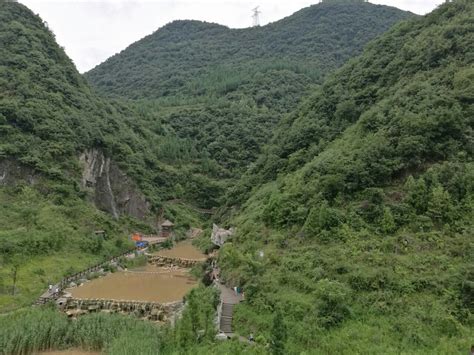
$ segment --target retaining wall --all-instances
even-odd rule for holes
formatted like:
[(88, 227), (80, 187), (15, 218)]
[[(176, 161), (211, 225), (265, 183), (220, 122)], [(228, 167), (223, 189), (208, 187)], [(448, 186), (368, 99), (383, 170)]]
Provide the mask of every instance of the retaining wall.
[(196, 265), (204, 263), (207, 259), (198, 260), (192, 259), (178, 258), (170, 257), (155, 255), (149, 255), (148, 253), (147, 257), (150, 264), (161, 267), (166, 266), (176, 266), (184, 268), (191, 268)]
[(80, 315), (97, 312), (129, 314), (144, 319), (154, 321), (173, 322), (175, 318), (179, 316), (184, 306), (184, 302), (180, 301), (168, 303), (160, 303), (137, 301), (115, 300), (93, 299), (81, 299), (69, 298), (63, 300), (60, 306), (65, 313), (71, 317), (76, 317)]

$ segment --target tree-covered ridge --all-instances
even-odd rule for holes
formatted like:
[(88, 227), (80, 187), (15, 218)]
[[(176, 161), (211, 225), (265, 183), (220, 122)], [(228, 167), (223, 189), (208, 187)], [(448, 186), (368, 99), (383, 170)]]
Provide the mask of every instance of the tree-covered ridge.
[[(360, 181), (360, 187), (380, 183), (422, 165), (446, 159), (462, 152), (472, 155), (472, 119), (469, 93), (472, 89), (472, 39), (470, 35), (472, 28), (468, 20), (460, 20), (451, 26), (447, 25), (453, 15), (448, 8), (443, 12), (436, 12), (419, 21), (401, 23), (367, 47), (363, 56), (351, 61), (329, 79), (298, 109), (286, 117), (276, 129), (272, 141), (249, 175), (253, 180), (266, 181), (273, 179), (280, 173), (292, 172), (315, 159), (321, 159), (318, 155), (326, 150), (331, 141), (340, 136), (349, 127), (357, 123), (346, 135), (354, 133), (363, 140), (370, 136), (379, 141), (379, 146), (371, 148), (372, 152), (359, 152), (355, 141), (348, 149), (348, 155), (344, 159), (351, 161), (351, 156), (357, 153), (361, 160), (372, 161), (370, 168), (375, 171), (366, 171), (365, 180)], [(339, 184), (349, 191), (357, 190), (358, 181), (365, 178), (352, 175), (351, 179), (358, 180)], [(380, 166), (389, 159), (385, 167)], [(461, 3), (456, 6), (468, 6)], [(366, 144), (362, 149), (369, 149)], [(382, 154), (384, 160), (378, 159)]]
[[(204, 206), (215, 205), (212, 201), (214, 193), (207, 193), (205, 185), (212, 190), (219, 188), (203, 176), (201, 159), (192, 142), (169, 135), (154, 115), (119, 102), (106, 101), (96, 96), (61, 48), (56, 43), (53, 35), (39, 17), (20, 4), (2, 2), (0, 10), (0, 35), (2, 45), (0, 51), (0, 130), (5, 138), (0, 143), (0, 158), (13, 158), (54, 179), (59, 179), (76, 189), (79, 175), (78, 156), (87, 148), (99, 148), (117, 162), (124, 171), (137, 182), (139, 186), (156, 208), (161, 207), (163, 200), (185, 197)], [(196, 186), (204, 186), (203, 195)], [(174, 188), (180, 184), (179, 192)]]
[[(212, 88), (220, 85), (220, 78), (215, 76), (221, 68), (231, 71), (236, 80), (253, 80), (245, 74), (247, 70), (259, 72), (271, 63), (291, 63), (291, 71), (304, 71), (307, 76), (314, 80), (318, 81), (329, 71), (339, 66), (352, 56), (360, 51), (365, 43), (386, 30), (393, 24), (410, 16), (409, 13), (390, 7), (367, 4), (318, 4), (302, 10), (289, 17), (266, 26), (243, 29), (230, 29), (224, 26), (196, 21), (174, 21), (115, 55), (86, 74), (87, 78), (104, 93), (131, 98), (155, 98), (167, 96), (209, 95), (216, 94)], [(209, 88), (202, 85), (203, 79), (210, 82)]]
[(318, 4), (302, 10), (280, 21), (261, 27), (245, 29), (229, 29), (223, 26), (195, 21), (175, 21), (137, 42), (89, 72), (85, 75), (100, 92), (110, 95), (138, 99), (142, 108), (157, 115), (161, 123), (179, 137), (195, 142), (198, 150), (202, 155), (209, 158), (214, 167), (213, 175), (223, 177), (237, 177), (261, 154), (261, 148), (272, 135), (271, 131), (281, 117), (295, 109), (300, 102), (325, 75), (359, 52), (367, 42), (387, 29), (394, 23), (412, 15), (394, 8), (369, 4)]
[[(445, 353), (466, 351), (471, 344), (466, 339), (472, 338), (474, 302), (473, 244), (472, 235), (474, 228), (473, 95), (474, 4), (470, 1), (460, 0), (444, 5), (425, 17), (398, 25), (368, 46), (361, 56), (351, 61), (335, 74), (298, 110), (283, 121), (266, 153), (242, 181), (239, 188), (229, 194), (232, 202), (243, 200), (242, 209), (228, 222), (239, 227), (237, 238), (221, 251), (220, 261), (229, 282), (242, 285), (246, 290), (247, 304), (241, 306), (236, 315), (241, 332), (254, 332), (270, 338), (273, 312), (280, 308), (291, 332), (285, 347), (290, 354), (312, 348), (321, 353)], [(247, 200), (243, 191), (251, 191)]]
[[(154, 214), (163, 207), (166, 214), (184, 229), (200, 222), (191, 210), (181, 206), (165, 204), (167, 200), (179, 198), (204, 207), (213, 207), (220, 187), (202, 174), (201, 166), (205, 166), (191, 142), (169, 135), (154, 117), (135, 108), (118, 102), (107, 101), (97, 97), (56, 42), (53, 35), (39, 17), (19, 3), (0, 2), (0, 147), (0, 290), (0, 310), (31, 304), (49, 281), (61, 279), (65, 274), (77, 271), (106, 257), (121, 252), (130, 247), (126, 241), (131, 229), (152, 233), (149, 226), (124, 216), (118, 221), (98, 210), (90, 203), (81, 185), (82, 169), (79, 163), (79, 155), (89, 148), (100, 150), (118, 164), (135, 182), (148, 199)], [(107, 236), (104, 240), (93, 233), (98, 230), (104, 230)], [(18, 275), (15, 288), (11, 274)], [(15, 178), (7, 179), (11, 172)]]

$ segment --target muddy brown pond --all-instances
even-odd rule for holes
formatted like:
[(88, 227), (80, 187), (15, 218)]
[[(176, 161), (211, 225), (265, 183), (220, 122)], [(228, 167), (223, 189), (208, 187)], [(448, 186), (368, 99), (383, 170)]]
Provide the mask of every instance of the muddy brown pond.
[(179, 243), (171, 249), (162, 249), (152, 254), (154, 255), (158, 255), (167, 257), (178, 258), (203, 261), (206, 259), (206, 255), (204, 254), (197, 248), (191, 244), (191, 241), (184, 241)]
[[(133, 270), (113, 273), (88, 282), (81, 286), (66, 290), (71, 293), (73, 298), (80, 299), (94, 299), (135, 301), (165, 303), (179, 301), (194, 287), (197, 285), (197, 281), (189, 275), (189, 271), (181, 269), (175, 270), (167, 268), (162, 268), (148, 264), (147, 266)], [(176, 258), (182, 258), (194, 260), (206, 260), (206, 255), (201, 252), (188, 241), (184, 241), (179, 243), (171, 249), (166, 249), (158, 251), (153, 255), (158, 255)]]
[(90, 299), (124, 300), (165, 303), (181, 300), (190, 290), (197, 285), (197, 281), (191, 277), (187, 271), (177, 270), (172, 270), (150, 266), (148, 266), (140, 271), (120, 272), (109, 274), (105, 276), (91, 281), (79, 287), (72, 288), (67, 290), (74, 298), (81, 299), (89, 298)]

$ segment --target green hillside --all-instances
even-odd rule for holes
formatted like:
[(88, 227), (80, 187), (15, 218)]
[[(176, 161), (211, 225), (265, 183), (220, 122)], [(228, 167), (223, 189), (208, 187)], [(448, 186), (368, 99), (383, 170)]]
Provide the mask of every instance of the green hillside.
[(264, 154), (229, 195), (229, 205), (242, 204), (241, 210), (227, 222), (238, 227), (238, 237), (221, 251), (220, 262), (225, 271), (227, 283), (244, 286), (247, 302), (237, 310), (239, 333), (259, 334), (268, 339), (271, 333), (273, 315), (278, 308), (283, 312), (288, 330), (287, 350), (290, 354), (313, 348), (318, 353), (461, 353), (468, 349), (473, 335), (474, 285), (473, 253), (474, 211), (473, 113), (474, 71), (472, 54), (474, 49), (473, 2), (460, 0), (445, 5), (423, 18), (400, 24), (369, 45), (361, 56), (351, 61), (333, 75), (296, 111), (282, 121)]
[(192, 141), (199, 152), (217, 163), (210, 173), (220, 179), (238, 177), (258, 155), (282, 116), (296, 108), (302, 98), (330, 72), (361, 51), (366, 43), (389, 28), (395, 23), (413, 15), (395, 8), (364, 3), (317, 4), (301, 10), (291, 16), (266, 26), (243, 29), (230, 29), (221, 25), (192, 21), (174, 21), (132, 45), (87, 73), (86, 77), (99, 92), (109, 96), (129, 98), (138, 101), (141, 108), (158, 115), (160, 123), (181, 138)]
[[(78, 156), (89, 148), (99, 149), (114, 160), (135, 182), (150, 202), (150, 217), (155, 217), (158, 209), (163, 208), (166, 215), (179, 223), (181, 229), (201, 223), (192, 211), (180, 206), (164, 204), (168, 199), (183, 198), (204, 205), (214, 204), (212, 190), (220, 188), (203, 176), (195, 166), (200, 158), (187, 143), (168, 134), (153, 118), (117, 102), (107, 102), (93, 94), (85, 81), (55, 41), (54, 36), (39, 17), (20, 4), (1, 2), (0, 7), (0, 126), (1, 137), (0, 148), (0, 310), (31, 303), (49, 282), (55, 282), (68, 273), (79, 270), (112, 254), (117, 254), (130, 246), (126, 239), (130, 230), (150, 231), (150, 227), (125, 215), (116, 221), (110, 215), (96, 209), (89, 201), (81, 184), (82, 174)], [(94, 234), (95, 230), (106, 230), (108, 239), (103, 240)]]
[(410, 16), (411, 14), (392, 7), (380, 6), (364, 3), (328, 4), (324, 3), (303, 9), (284, 19), (265, 26), (242, 29), (230, 29), (225, 26), (197, 21), (174, 21), (130, 46), (87, 73), (86, 77), (103, 93), (137, 99), (176, 96), (221, 96), (237, 90), (248, 81), (252, 81), (255, 86), (260, 82), (252, 77), (256, 74), (274, 70), (285, 70), (318, 81), (327, 73), (342, 64), (355, 54), (359, 53), (365, 44), (397, 22)]
[[(455, 0), (422, 17), (388, 7), (357, 0), (327, 0), (267, 26), (238, 30), (196, 21), (176, 21), (164, 27), (81, 76), (42, 20), (20, 3), (0, 1), (0, 277), (0, 314), (0, 342), (0, 354), (23, 354), (45, 349), (81, 348), (113, 354), (434, 354), (468, 353), (474, 337), (474, 94), (474, 3), (470, 0)], [(160, 214), (175, 221), (178, 236), (195, 226), (206, 228), (214, 222), (236, 229), (236, 234), (218, 251), (219, 278), (229, 287), (239, 286), (245, 291), (245, 300), (234, 308), (232, 330), (243, 338), (220, 342), (215, 339), (215, 309), (219, 302), (215, 288), (200, 286), (186, 296), (187, 307), (173, 326), (135, 320), (118, 314), (90, 314), (73, 321), (50, 308), (28, 308), (45, 286), (131, 246), (126, 236), (133, 230), (151, 233)], [(87, 177), (84, 169), (93, 153), (107, 161), (100, 169), (115, 166), (116, 179), (126, 186), (126, 204), (134, 193), (145, 200), (146, 215), (139, 219), (123, 213), (111, 214), (100, 210)], [(207, 229), (197, 244), (210, 245)], [(212, 210), (217, 212), (210, 220), (198, 214)], [(256, 338), (250, 345), (245, 339), (251, 334)], [(108, 175), (109, 194), (114, 194)]]
[(54, 36), (40, 19), (20, 4), (2, 3), (0, 28), (2, 39), (0, 62), (0, 77), (2, 94), (0, 98), (0, 128), (5, 137), (0, 143), (0, 157), (14, 159), (49, 177), (74, 185), (71, 176), (78, 176), (78, 155), (87, 149), (96, 148), (113, 158), (126, 173), (136, 181), (156, 209), (161, 207), (163, 201), (179, 197), (175, 192), (175, 186), (180, 183), (183, 196), (204, 206), (212, 204), (212, 195), (196, 191), (196, 186), (212, 189), (220, 189), (202, 176), (201, 168), (207, 159), (197, 152), (191, 142), (169, 135), (167, 131), (153, 115), (115, 101), (107, 101), (97, 97), (55, 41)]

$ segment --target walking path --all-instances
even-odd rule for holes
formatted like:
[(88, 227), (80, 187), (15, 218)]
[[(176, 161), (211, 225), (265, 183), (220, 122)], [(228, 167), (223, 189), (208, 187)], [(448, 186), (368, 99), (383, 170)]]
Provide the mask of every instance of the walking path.
[(42, 294), (36, 302), (35, 304), (38, 305), (46, 304), (48, 301), (53, 300), (54, 300), (59, 297), (59, 293), (56, 293), (55, 290), (59, 290), (59, 285), (52, 285), (52, 287), (50, 291), (49, 289)]
[(221, 308), (219, 314), (219, 328), (220, 332), (225, 334), (229, 336), (233, 336), (232, 325), (234, 305), (240, 303), (243, 299), (243, 295), (237, 294), (231, 289), (217, 282), (216, 285), (221, 292), (220, 295), (221, 304), (220, 306)]
[(168, 238), (167, 237), (151, 236), (144, 236), (143, 238), (142, 236), (142, 241), (146, 241), (147, 242), (151, 245), (158, 244), (162, 243), (168, 240)]

